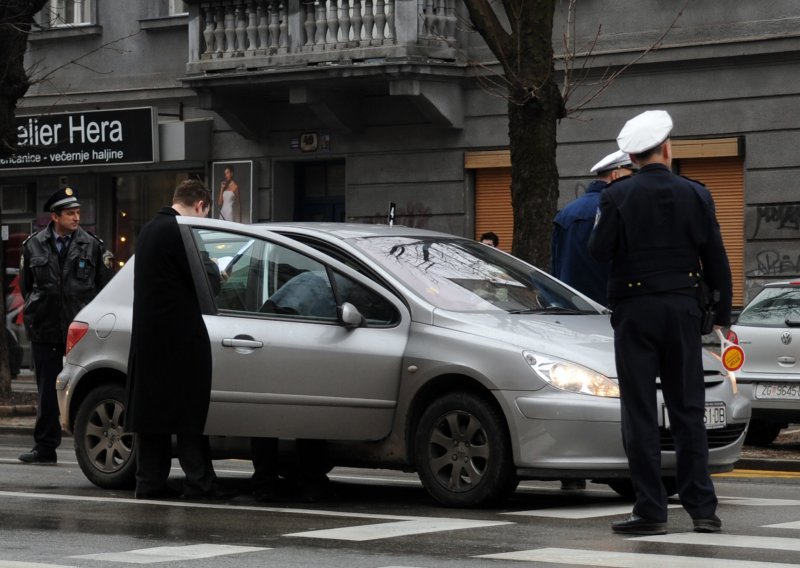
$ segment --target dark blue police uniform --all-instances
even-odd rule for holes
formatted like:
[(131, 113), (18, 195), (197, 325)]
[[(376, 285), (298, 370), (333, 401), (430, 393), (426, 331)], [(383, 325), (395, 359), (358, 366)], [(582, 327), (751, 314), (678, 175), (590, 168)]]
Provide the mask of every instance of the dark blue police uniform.
[(596, 261), (588, 250), (588, 241), (592, 231), (601, 193), (608, 183), (601, 180), (593, 180), (586, 189), (585, 194), (565, 206), (555, 217), (553, 231), (551, 257), (551, 271), (552, 275), (587, 295), (594, 300), (605, 305), (607, 301), (606, 289), (609, 273), (609, 263)]
[(667, 517), (667, 496), (661, 480), (661, 455), (656, 392), (658, 376), (667, 407), (677, 455), (677, 480), (681, 503), (693, 519), (707, 519), (714, 515), (717, 501), (708, 470), (708, 450), (704, 419), (705, 392), (702, 363), (701, 312), (697, 298), (697, 283), (700, 277), (721, 294), (715, 324), (729, 325), (732, 293), (730, 269), (710, 193), (702, 184), (674, 174), (664, 164), (652, 163), (642, 167), (635, 176), (622, 178), (608, 185), (601, 195), (598, 219), (589, 242), (589, 249), (596, 260), (611, 261), (608, 295), (615, 338), (616, 361), (621, 393), (622, 433), (636, 495), (633, 514), (656, 522), (665, 522)]

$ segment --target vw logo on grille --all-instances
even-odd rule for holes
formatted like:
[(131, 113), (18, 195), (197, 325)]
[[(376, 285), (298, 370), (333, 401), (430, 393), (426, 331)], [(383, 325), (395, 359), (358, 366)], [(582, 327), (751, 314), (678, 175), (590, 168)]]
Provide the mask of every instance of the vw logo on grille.
[(781, 340), (784, 345), (786, 345), (790, 344), (792, 340), (792, 336), (790, 332), (786, 331), (788, 332), (784, 332), (781, 336)]

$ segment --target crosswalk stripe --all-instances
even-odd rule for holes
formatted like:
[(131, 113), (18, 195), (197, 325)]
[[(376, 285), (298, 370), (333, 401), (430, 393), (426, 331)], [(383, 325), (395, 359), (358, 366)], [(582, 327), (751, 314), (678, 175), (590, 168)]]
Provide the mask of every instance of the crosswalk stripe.
[(676, 533), (663, 535), (635, 537), (630, 540), (665, 543), (682, 544), (692, 544), (708, 546), (716, 546), (791, 551), (800, 551), (800, 539), (795, 538), (760, 536), (753, 536), (737, 534), (719, 534)]
[[(570, 519), (583, 519), (610, 516), (628, 514), (632, 511), (632, 503), (618, 504), (601, 504), (587, 505), (565, 506), (549, 508), (501, 513), (505, 515)], [(681, 505), (671, 504), (667, 508), (679, 508)]]
[(0, 568), (70, 568), (72, 567), (61, 565), (51, 564), (34, 562), (30, 562), (9, 560), (4, 560), (0, 559)]
[(200, 544), (181, 546), (163, 546), (119, 552), (101, 553), (73, 556), (69, 558), (98, 560), (114, 562), (141, 564), (149, 564), (159, 562), (182, 561), (270, 550), (270, 548), (228, 545)]
[(765, 529), (766, 528), (793, 529), (798, 530), (800, 529), (800, 521), (791, 521), (793, 522), (788, 522), (768, 525), (764, 525)]
[(718, 497), (719, 504), (732, 505), (755, 506), (766, 506), (770, 507), (777, 506), (800, 506), (800, 500), (786, 499), (754, 498), (740, 497)]
[(309, 531), (282, 535), (284, 536), (353, 541), (366, 541), (443, 531), (467, 529), (514, 524), (509, 522), (460, 519), (428, 518), (428, 519), (345, 527), (332, 529)]
[(552, 563), (613, 568), (640, 568), (644, 566), (648, 568), (695, 568), (699, 566), (706, 568), (797, 568), (797, 564), (790, 564), (715, 558), (701, 558), (690, 556), (682, 556), (638, 553), (556, 548), (544, 548), (531, 550), (476, 556), (476, 558)]

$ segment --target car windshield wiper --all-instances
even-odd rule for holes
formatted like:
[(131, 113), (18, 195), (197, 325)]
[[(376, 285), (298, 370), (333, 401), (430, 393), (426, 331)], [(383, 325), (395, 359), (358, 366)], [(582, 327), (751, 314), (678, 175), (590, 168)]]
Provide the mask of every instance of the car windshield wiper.
[(576, 315), (590, 313), (595, 313), (570, 308), (566, 308), (558, 306), (549, 306), (544, 308), (530, 309), (509, 310), (508, 314), (543, 314), (547, 313), (570, 314)]
[(787, 317), (784, 322), (787, 327), (800, 327), (800, 320), (796, 319), (791, 319)]

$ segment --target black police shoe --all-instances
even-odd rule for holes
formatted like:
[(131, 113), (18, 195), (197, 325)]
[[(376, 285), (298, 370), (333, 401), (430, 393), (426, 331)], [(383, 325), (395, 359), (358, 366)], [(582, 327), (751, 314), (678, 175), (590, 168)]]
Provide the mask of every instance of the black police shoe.
[(612, 522), (612, 528), (613, 532), (621, 534), (642, 535), (659, 535), (666, 534), (666, 522), (659, 522), (644, 518), (634, 514), (632, 514), (623, 520)]
[(694, 532), (703, 533), (713, 533), (721, 531), (721, 520), (715, 515), (707, 518), (693, 519)]
[(26, 464), (41, 465), (53, 465), (57, 464), (57, 457), (55, 453), (49, 454), (45, 454), (36, 449), (31, 450), (18, 456), (18, 460)]

